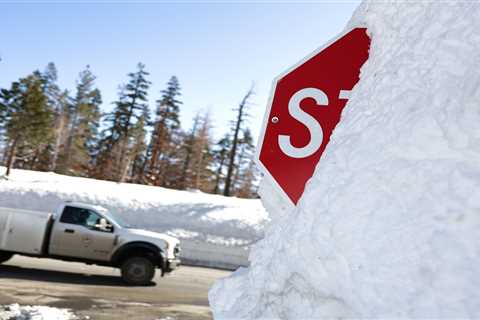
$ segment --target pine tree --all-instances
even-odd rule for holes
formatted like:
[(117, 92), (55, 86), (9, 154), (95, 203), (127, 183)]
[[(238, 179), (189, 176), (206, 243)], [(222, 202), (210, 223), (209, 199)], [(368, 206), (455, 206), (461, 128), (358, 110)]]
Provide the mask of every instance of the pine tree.
[(146, 151), (147, 147), (146, 142), (146, 137), (147, 133), (146, 128), (148, 126), (149, 118), (148, 110), (144, 110), (144, 112), (138, 120), (132, 130), (132, 141), (131, 158), (133, 159), (131, 165), (126, 168), (129, 170), (129, 175), (130, 181), (138, 183), (142, 181), (143, 177), (143, 169), (145, 165), (146, 159)]
[(230, 152), (226, 179), (225, 180), (225, 185), (223, 194), (226, 196), (230, 196), (231, 194), (233, 176), (236, 163), (235, 162), (237, 155), (237, 149), (242, 128), (242, 126), (247, 116), (247, 111), (249, 100), (253, 93), (253, 85), (243, 98), (237, 109), (234, 110), (238, 113), (236, 119), (233, 123), (232, 132), (232, 146)]
[(3, 125), (5, 129), (7, 141), (7, 170), (6, 175), (8, 176), (12, 168), (19, 153), (23, 156), (24, 164), (26, 159), (34, 163), (40, 153), (53, 139), (53, 114), (51, 110), (48, 106), (48, 98), (45, 94), (44, 89), (45, 81), (40, 77), (38, 72), (35, 73), (12, 84), (11, 89), (2, 91), (0, 99), (2, 107), (3, 119)]
[(68, 113), (66, 113), (68, 107), (65, 103), (65, 92), (62, 93), (57, 83), (58, 77), (57, 69), (54, 63), (50, 62), (47, 66), (44, 72), (40, 75), (43, 79), (44, 83), (43, 89), (47, 99), (48, 108), (54, 113), (54, 140), (44, 151), (42, 155), (42, 161), (40, 161), (40, 166), (43, 169), (54, 171), (55, 169), (62, 142), (66, 135), (67, 123), (67, 119)]
[[(11, 90), (2, 88), (0, 91), (0, 143), (2, 147), (2, 163), (5, 163), (8, 156), (8, 150), (7, 139), (5, 138), (6, 124), (8, 119), (7, 116), (7, 112), (11, 106), (14, 100), (14, 94)], [(13, 85), (12, 88), (13, 90)]]
[(196, 135), (200, 120), (200, 115), (201, 114), (197, 113), (193, 120), (193, 126), (189, 134), (184, 137), (183, 142), (183, 148), (185, 154), (183, 164), (182, 173), (180, 177), (180, 182), (179, 184), (181, 189), (185, 189), (190, 186), (191, 166), (193, 150), (195, 145)]
[(177, 189), (181, 189), (182, 187), (179, 182), (179, 178), (181, 175), (183, 166), (182, 165), (183, 153), (182, 146), (182, 142), (184, 138), (185, 134), (182, 130), (176, 130), (171, 134), (170, 144), (164, 153), (160, 162), (159, 162), (162, 174), (161, 177), (161, 181), (156, 181), (158, 185), (165, 187)]
[(241, 198), (257, 198), (258, 196), (257, 192), (258, 186), (256, 183), (258, 179), (258, 172), (255, 165), (253, 158), (250, 158), (247, 165), (243, 171), (241, 181), (240, 179), (238, 189), (236, 195)]
[(0, 89), (0, 132), (3, 136), (4, 129), (5, 130), (4, 126), (7, 120), (7, 112), (10, 106), (14, 99), (14, 92), (12, 92), (13, 88), (13, 85), (11, 90), (7, 89)]
[(201, 122), (197, 133), (193, 150), (193, 183), (193, 188), (199, 190), (206, 191), (210, 189), (212, 172), (211, 171), (211, 166), (213, 157), (211, 149), (212, 149), (211, 126), (210, 113), (208, 112), (201, 117)]
[(201, 114), (200, 112), (195, 116), (193, 126), (190, 132), (184, 139), (183, 144), (184, 156), (182, 157), (183, 165), (182, 172), (179, 185), (181, 189), (192, 188), (204, 191), (210, 192), (213, 181), (213, 174), (211, 170), (213, 158), (212, 151), (211, 126), (210, 113), (208, 112)]
[(177, 99), (181, 96), (179, 83), (177, 77), (172, 76), (167, 84), (167, 88), (161, 92), (162, 94), (161, 99), (157, 100), (157, 105), (156, 118), (150, 144), (148, 150), (148, 162), (146, 170), (146, 180), (150, 183), (158, 186), (165, 185), (166, 178), (165, 177), (167, 167), (170, 167), (168, 156), (178, 145), (174, 145), (173, 142), (176, 134), (178, 138), (177, 130), (180, 128), (179, 113), (179, 109), (182, 102)]
[(253, 138), (250, 130), (251, 129), (247, 128), (243, 130), (243, 134), (241, 139), (239, 139), (237, 156), (236, 165), (234, 171), (232, 186), (232, 194), (239, 196), (241, 192), (243, 197), (249, 197), (247, 196), (253, 192), (247, 189), (253, 187), (253, 181), (255, 178), (255, 169), (253, 160), (254, 156), (254, 151)]
[(138, 63), (136, 73), (128, 73), (129, 82), (121, 88), (118, 101), (116, 102), (114, 111), (107, 116), (106, 120), (108, 124), (108, 128), (104, 132), (102, 141), (100, 141), (100, 148), (99, 153), (96, 157), (96, 163), (97, 167), (96, 176), (120, 182), (125, 179), (130, 165), (133, 160), (134, 155), (132, 151), (135, 144), (133, 135), (138, 121), (143, 117), (148, 114), (147, 93), (150, 83), (146, 78), (149, 74), (145, 69), (145, 65)]
[(89, 172), (92, 154), (98, 141), (98, 134), (99, 122), (101, 114), (99, 108), (102, 101), (99, 89), (95, 88), (95, 77), (90, 70), (88, 65), (85, 70), (80, 73), (76, 88), (76, 95), (69, 109), (68, 126), (68, 137), (65, 142), (65, 146), (59, 162), (59, 172), (64, 173), (68, 172), (77, 175), (85, 175)]
[(213, 153), (213, 158), (216, 168), (215, 170), (214, 187), (212, 191), (215, 194), (219, 194), (221, 185), (223, 182), (224, 176), (224, 169), (229, 153), (231, 146), (231, 140), (229, 135), (227, 134), (220, 140), (219, 140)]

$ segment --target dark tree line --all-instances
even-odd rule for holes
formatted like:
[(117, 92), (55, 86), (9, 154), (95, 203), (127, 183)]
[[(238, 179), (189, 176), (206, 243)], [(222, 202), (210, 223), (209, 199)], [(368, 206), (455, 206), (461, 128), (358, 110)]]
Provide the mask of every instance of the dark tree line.
[(160, 92), (152, 113), (148, 102), (149, 90), (151, 86), (145, 66), (139, 62), (136, 70), (127, 75), (127, 82), (119, 87), (118, 98), (112, 111), (107, 113), (101, 113), (102, 96), (95, 82), (96, 78), (88, 66), (80, 73), (73, 93), (61, 89), (57, 83), (57, 68), (50, 62), (43, 72), (37, 71), (12, 83), (9, 88), (0, 88), (0, 163), (7, 167), (6, 176), (15, 168), (43, 171), (52, 171), (63, 174), (121, 182), (126, 182), (181, 189), (197, 189), (205, 192), (243, 197), (256, 197), (255, 183), (257, 176), (253, 162), (253, 140), (247, 124), (249, 101), (254, 91), (250, 89), (235, 110), (235, 117), (227, 134), (218, 141), (214, 141), (212, 134), (212, 121), (210, 112), (198, 112), (190, 129), (182, 129), (179, 115), (182, 107), (180, 82), (174, 75)]

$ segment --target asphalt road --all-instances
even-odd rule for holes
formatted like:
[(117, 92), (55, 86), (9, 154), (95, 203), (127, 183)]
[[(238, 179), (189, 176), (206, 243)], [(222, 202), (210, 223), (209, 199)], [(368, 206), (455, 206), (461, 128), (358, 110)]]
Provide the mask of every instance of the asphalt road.
[(0, 305), (6, 305), (16, 303), (23, 305), (45, 305), (53, 307), (72, 309), (76, 315), (83, 319), (103, 320), (124, 319), (132, 320), (179, 319), (211, 319), (207, 296), (209, 288), (216, 279), (228, 276), (230, 272), (221, 270), (183, 266), (172, 273), (162, 278), (158, 272), (151, 286), (143, 287), (126, 287), (119, 277), (119, 271), (115, 269), (47, 259), (40, 259), (21, 257), (15, 257), (4, 264), (0, 265)]

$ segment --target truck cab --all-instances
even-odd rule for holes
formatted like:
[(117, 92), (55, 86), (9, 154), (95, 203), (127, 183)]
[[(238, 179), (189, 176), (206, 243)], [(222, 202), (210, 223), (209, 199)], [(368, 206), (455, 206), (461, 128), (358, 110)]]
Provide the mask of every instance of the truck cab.
[[(17, 214), (15, 220), (11, 219), (6, 221), (17, 221), (16, 225), (9, 222), (5, 237), (20, 238), (23, 246), (32, 247), (31, 251), (19, 250), (18, 246), (5, 244), (0, 249), (0, 253), (20, 254), (50, 258), (116, 267), (121, 269), (122, 277), (128, 284), (139, 285), (148, 284), (154, 276), (156, 267), (161, 269), (162, 275), (175, 269), (180, 263), (179, 255), (180, 251), (179, 240), (164, 234), (138, 229), (134, 229), (103, 207), (77, 202), (66, 202), (60, 206), (54, 214), (45, 213), (45, 223), (27, 226), (18, 219), (19, 214), (28, 214), (22, 210), (10, 209), (10, 212)], [(32, 234), (43, 234), (41, 245), (38, 239), (26, 237), (25, 227), (32, 228)], [(23, 235), (15, 234), (15, 230), (22, 230)], [(35, 217), (38, 221), (41, 214), (37, 212)], [(9, 209), (3, 208), (3, 212)], [(24, 242), (33, 242), (29, 244)]]

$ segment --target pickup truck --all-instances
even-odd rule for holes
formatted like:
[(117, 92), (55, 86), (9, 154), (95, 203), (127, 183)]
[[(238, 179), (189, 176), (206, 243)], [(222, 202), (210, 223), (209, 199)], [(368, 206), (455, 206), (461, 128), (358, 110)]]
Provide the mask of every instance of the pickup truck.
[(55, 213), (31, 211), (7, 208), (0, 208), (0, 264), (7, 261), (16, 254), (41, 258), (50, 258), (120, 268), (122, 278), (128, 285), (145, 285), (150, 284), (158, 267), (161, 271), (161, 275), (172, 271), (180, 265), (180, 243), (178, 239), (159, 233), (131, 228), (103, 207), (82, 203), (66, 202), (59, 207)]

